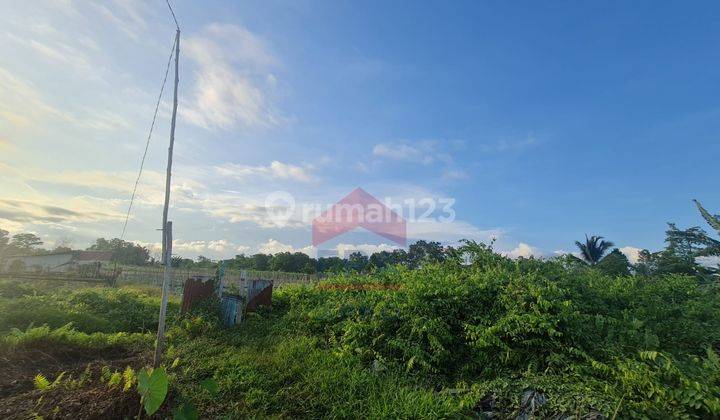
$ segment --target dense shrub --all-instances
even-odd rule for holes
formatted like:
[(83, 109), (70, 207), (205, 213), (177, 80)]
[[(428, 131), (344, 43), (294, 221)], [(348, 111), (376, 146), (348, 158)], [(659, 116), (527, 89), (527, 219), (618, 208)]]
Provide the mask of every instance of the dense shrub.
[[(619, 405), (626, 415), (671, 413), (675, 416), (720, 415), (720, 370), (714, 350), (720, 346), (720, 302), (717, 287), (700, 284), (695, 277), (676, 275), (660, 277), (610, 277), (595, 270), (563, 267), (560, 262), (531, 260), (512, 261), (499, 256), (491, 256), (469, 267), (453, 263), (429, 265), (417, 270), (391, 270), (392, 282), (385, 273), (364, 278), (367, 284), (393, 284), (399, 287), (383, 290), (372, 287), (358, 287), (359, 277), (339, 277), (328, 281), (333, 287), (307, 287), (284, 291), (282, 298), (289, 307), (288, 316), (294, 326), (309, 334), (324, 337), (326, 343), (342, 355), (360, 359), (367, 367), (380, 365), (431, 376), (441, 386), (457, 381), (494, 381), (521, 376), (527, 378), (583, 378), (595, 407)], [(343, 280), (354, 287), (341, 288)]]
[[(0, 332), (6, 332), (15, 328), (24, 330), (30, 327), (46, 325), (52, 328), (58, 328), (71, 322), (76, 330), (88, 333), (97, 332), (143, 332), (156, 330), (160, 299), (156, 293), (134, 288), (82, 288), (78, 289), (50, 287), (33, 287), (29, 285), (15, 282), (0, 282), (0, 292), (4, 292), (0, 300)], [(172, 314), (177, 311), (177, 304), (173, 299), (168, 307)], [(17, 287), (17, 293), (12, 294), (13, 287)]]

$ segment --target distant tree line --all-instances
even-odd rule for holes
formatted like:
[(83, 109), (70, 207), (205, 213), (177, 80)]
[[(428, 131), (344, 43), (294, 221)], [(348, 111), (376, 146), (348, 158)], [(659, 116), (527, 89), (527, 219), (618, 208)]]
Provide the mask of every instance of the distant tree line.
[(247, 269), (267, 271), (280, 271), (313, 274), (317, 273), (362, 272), (380, 269), (392, 265), (400, 264), (413, 268), (427, 262), (439, 262), (445, 260), (450, 253), (451, 247), (444, 247), (438, 242), (420, 240), (409, 246), (408, 250), (400, 249), (376, 252), (369, 256), (359, 252), (353, 252), (345, 258), (335, 257), (327, 257), (313, 258), (304, 253), (298, 252), (284, 252), (271, 254), (237, 255), (231, 259), (216, 261), (201, 256), (196, 259), (173, 257), (172, 263), (174, 267), (189, 268), (214, 268), (223, 262), (226, 268), (238, 270)]
[[(710, 267), (698, 263), (698, 257), (720, 257), (720, 239), (713, 238), (704, 230), (697, 226), (682, 230), (673, 223), (668, 223), (664, 249), (656, 252), (641, 250), (637, 263), (631, 264), (627, 257), (609, 241), (600, 236), (586, 236), (584, 243), (577, 240), (578, 256), (570, 254), (556, 258), (565, 259), (568, 264), (591, 267), (613, 276), (630, 275), (650, 276), (675, 273), (707, 278), (718, 275), (718, 267)], [(201, 255), (193, 259), (176, 256), (172, 258), (172, 266), (180, 268), (216, 268), (223, 263), (227, 269), (244, 269), (306, 273), (368, 272), (394, 265), (402, 265), (413, 269), (427, 263), (441, 262), (449, 258), (462, 258), (457, 248), (443, 246), (438, 242), (420, 240), (410, 245), (407, 250), (403, 249), (376, 252), (368, 256), (359, 252), (350, 253), (347, 258), (333, 257), (313, 258), (301, 252), (284, 252), (273, 254), (258, 253), (251, 255), (240, 254), (230, 259), (214, 260)], [(115, 238), (111, 239), (99, 238), (87, 250), (113, 251), (113, 261), (124, 265), (159, 265), (145, 246)], [(71, 251), (68, 245), (60, 245), (52, 249), (42, 249), (43, 240), (33, 233), (20, 233), (10, 236), (8, 231), (0, 229), (0, 256), (35, 254)], [(709, 214), (697, 200), (696, 205), (701, 215), (710, 226), (720, 234), (720, 215)], [(492, 250), (492, 244), (484, 246)]]
[[(10, 236), (8, 231), (0, 229), (0, 257), (20, 255), (39, 255), (62, 252), (70, 252), (74, 250), (67, 244), (62, 242), (52, 249), (40, 248), (44, 243), (40, 237), (32, 233), (21, 233)], [(157, 262), (150, 256), (150, 251), (141, 245), (126, 241), (116, 238), (108, 240), (104, 238), (98, 238), (95, 243), (85, 250), (109, 251), (113, 251), (112, 261), (128, 265), (150, 265)]]

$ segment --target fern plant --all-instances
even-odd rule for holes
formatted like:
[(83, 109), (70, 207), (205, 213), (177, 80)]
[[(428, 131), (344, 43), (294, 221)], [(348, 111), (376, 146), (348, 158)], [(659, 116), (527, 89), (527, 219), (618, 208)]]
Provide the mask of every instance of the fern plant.
[(34, 377), (33, 382), (35, 388), (43, 392), (58, 386), (61, 382), (66, 373), (67, 372), (61, 372), (52, 383), (47, 378), (47, 377), (41, 374), (38, 374)]

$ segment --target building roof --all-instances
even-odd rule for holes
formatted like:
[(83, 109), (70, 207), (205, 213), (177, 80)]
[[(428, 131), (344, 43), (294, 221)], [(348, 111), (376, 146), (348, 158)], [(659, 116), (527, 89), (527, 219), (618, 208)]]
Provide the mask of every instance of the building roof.
[(8, 255), (7, 258), (23, 258), (38, 257), (42, 257), (60, 255), (75, 255), (76, 251), (63, 251), (59, 252), (52, 252), (36, 254), (24, 254)]
[(38, 254), (12, 255), (6, 258), (40, 258), (49, 256), (66, 255), (77, 261), (105, 261), (110, 262), (113, 255), (113, 251), (65, 251), (61, 252), (53, 252)]

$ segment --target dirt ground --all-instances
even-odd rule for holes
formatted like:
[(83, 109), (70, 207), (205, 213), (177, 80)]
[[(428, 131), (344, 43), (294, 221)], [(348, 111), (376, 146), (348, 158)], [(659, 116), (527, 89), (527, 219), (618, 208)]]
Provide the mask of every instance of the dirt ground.
[[(135, 392), (111, 388), (100, 380), (102, 368), (107, 365), (112, 371), (123, 371), (128, 365), (136, 370), (150, 363), (150, 354), (130, 354), (126, 353), (104, 354), (73, 354), (53, 355), (36, 350), (0, 356), (0, 417), (6, 419), (24, 419), (40, 417), (47, 419), (105, 419), (129, 417), (135, 417), (140, 407), (138, 398)], [(45, 391), (34, 389), (33, 378), (38, 374), (42, 374), (52, 381), (64, 371), (62, 384)]]

